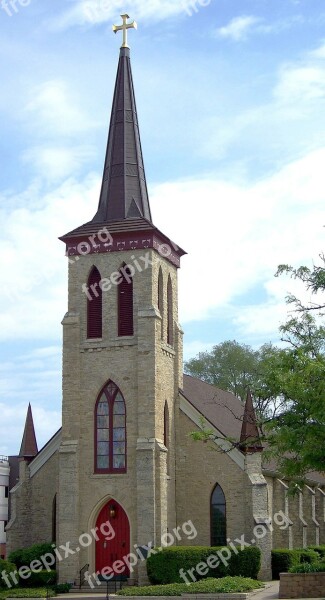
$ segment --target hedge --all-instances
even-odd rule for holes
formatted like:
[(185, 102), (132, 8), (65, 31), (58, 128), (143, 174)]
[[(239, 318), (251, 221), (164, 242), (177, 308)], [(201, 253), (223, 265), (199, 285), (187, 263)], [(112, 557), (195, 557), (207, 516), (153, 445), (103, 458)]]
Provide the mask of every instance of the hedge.
[[(177, 547), (165, 548), (155, 554), (151, 554), (147, 560), (147, 571), (150, 582), (154, 585), (159, 585), (185, 582), (180, 576), (181, 569), (185, 572), (194, 569), (193, 573), (196, 580), (211, 578), (220, 578), (230, 575), (234, 575), (256, 579), (260, 569), (261, 557), (261, 553), (259, 549), (254, 547), (247, 547), (242, 550), (237, 548), (235, 553), (230, 547), (206, 547), (194, 546), (192, 547)], [(220, 563), (216, 566), (209, 566), (207, 560), (211, 557), (217, 557)], [(219, 556), (224, 556), (226, 564), (223, 563)], [(229, 551), (231, 554), (229, 558)]]
[(176, 583), (158, 586), (132, 587), (126, 588), (116, 593), (122, 596), (180, 596), (183, 594), (196, 594), (203, 593), (205, 594), (249, 592), (255, 589), (264, 587), (263, 583), (248, 578), (238, 577), (227, 577), (219, 579), (211, 578), (202, 580), (198, 582), (188, 585), (185, 583)]
[(22, 566), (28, 566), (34, 561), (39, 560), (42, 556), (50, 554), (54, 556), (53, 548), (51, 543), (43, 543), (41, 544), (35, 544), (29, 547), (16, 550), (9, 554), (8, 559), (12, 562), (19, 568)]
[(298, 565), (302, 563), (314, 563), (319, 561), (319, 554), (313, 550), (305, 549), (276, 549), (271, 552), (272, 560), (271, 558), (272, 566), (272, 579), (279, 579), (280, 572), (288, 572), (290, 568)]
[(294, 566), (289, 569), (289, 573), (308, 573), (325, 572), (325, 562), (321, 563), (320, 562), (316, 563), (303, 563), (299, 565)]
[(319, 554), (321, 559), (325, 559), (325, 545), (320, 545), (322, 546), (308, 546), (308, 549), (313, 550)]
[(49, 570), (44, 570), (37, 572), (31, 572), (30, 576), (26, 579), (20, 578), (19, 586), (24, 587), (31, 587), (35, 588), (40, 587), (53, 587), (56, 583), (57, 579), (57, 575), (56, 571), (52, 570), (48, 571)]
[[(2, 580), (1, 573), (4, 571), (9, 574), (12, 572), (17, 571), (16, 565), (12, 562), (7, 560), (0, 559), (0, 589), (8, 589), (8, 587), (3, 579)], [(9, 579), (12, 585), (12, 587), (15, 587), (15, 585), (9, 576)]]

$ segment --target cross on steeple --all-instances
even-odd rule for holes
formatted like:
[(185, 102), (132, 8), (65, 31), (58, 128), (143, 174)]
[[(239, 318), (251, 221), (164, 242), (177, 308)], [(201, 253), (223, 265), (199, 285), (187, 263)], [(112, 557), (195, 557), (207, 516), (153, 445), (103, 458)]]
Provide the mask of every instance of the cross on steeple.
[(131, 28), (137, 29), (137, 23), (134, 21), (130, 22), (132, 23), (127, 23), (127, 20), (130, 18), (128, 14), (125, 14), (121, 15), (123, 22), (123, 24), (118, 26), (114, 24), (112, 28), (115, 34), (119, 31), (123, 31), (123, 42), (121, 47), (124, 48), (129, 48), (128, 44), (127, 43), (127, 30)]

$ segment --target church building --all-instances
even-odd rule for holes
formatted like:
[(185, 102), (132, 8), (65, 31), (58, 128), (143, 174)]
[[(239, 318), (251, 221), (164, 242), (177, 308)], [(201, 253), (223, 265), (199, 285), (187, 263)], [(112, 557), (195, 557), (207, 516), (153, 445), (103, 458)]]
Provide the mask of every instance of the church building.
[[(270, 555), (272, 547), (298, 547), (325, 542), (324, 518), (325, 500), (325, 480), (317, 475), (293, 499), (287, 495), (287, 483), (279, 478), (275, 468), (262, 465), (263, 449), (259, 440), (252, 401), (249, 393), (245, 406), (233, 395), (183, 373), (182, 332), (178, 316), (178, 271), (184, 251), (155, 226), (152, 220), (143, 160), (127, 36), (127, 28), (135, 25), (123, 14), (123, 43), (120, 52), (98, 210), (91, 220), (62, 236), (69, 264), (68, 308), (63, 320), (63, 374), (62, 427), (41, 450), (37, 451), (31, 409), (28, 414), (19, 460), (19, 480), (11, 491), (11, 513), (7, 529), (7, 552), (41, 542), (54, 542), (57, 548), (68, 545), (72, 552), (56, 563), (60, 582), (79, 582), (82, 573), (102, 573), (107, 567), (118, 573), (114, 565), (136, 550), (165, 545), (223, 545), (243, 538), (262, 549), (261, 577), (270, 579)], [(139, 560), (135, 567), (125, 564), (120, 573), (136, 584), (146, 582), (145, 561)], [(202, 419), (215, 434), (215, 441), (195, 442), (189, 433), (202, 429)], [(226, 439), (238, 440), (237, 447)]]

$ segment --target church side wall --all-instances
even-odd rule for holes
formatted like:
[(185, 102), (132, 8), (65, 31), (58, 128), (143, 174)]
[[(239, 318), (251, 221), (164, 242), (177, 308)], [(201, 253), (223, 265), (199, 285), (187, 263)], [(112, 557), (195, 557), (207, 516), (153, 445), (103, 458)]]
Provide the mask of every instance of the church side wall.
[(177, 505), (177, 521), (180, 525), (188, 520), (192, 521), (198, 533), (197, 537), (191, 541), (185, 539), (178, 543), (182, 545), (210, 545), (210, 499), (212, 491), (217, 483), (222, 487), (226, 499), (227, 531), (227, 537), (232, 540), (250, 532), (247, 523), (252, 523), (251, 507), (246, 505), (245, 498), (245, 489), (247, 485), (247, 475), (227, 454), (215, 450), (215, 446), (211, 443), (205, 444), (201, 442), (196, 442), (190, 437), (189, 433), (199, 429), (187, 416), (180, 412), (177, 439), (177, 489), (176, 493)]
[(7, 527), (8, 540), (7, 545), (7, 549), (8, 553), (20, 548), (28, 547), (34, 544), (54, 541), (52, 538), (53, 522), (52, 518), (53, 514), (53, 501), (58, 489), (58, 453), (56, 452), (39, 470), (32, 478), (30, 478), (29, 467), (24, 461), (20, 465), (20, 481), (11, 491), (12, 514), (11, 519)]

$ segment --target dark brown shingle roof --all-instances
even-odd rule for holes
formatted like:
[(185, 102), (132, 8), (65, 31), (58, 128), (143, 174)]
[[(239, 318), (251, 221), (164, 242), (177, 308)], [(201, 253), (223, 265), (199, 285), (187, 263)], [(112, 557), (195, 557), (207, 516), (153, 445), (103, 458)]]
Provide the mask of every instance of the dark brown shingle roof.
[(189, 375), (184, 375), (184, 386), (181, 392), (184, 397), (215, 427), (226, 437), (239, 441), (241, 432), (244, 408), (240, 400), (231, 393), (227, 392)]

